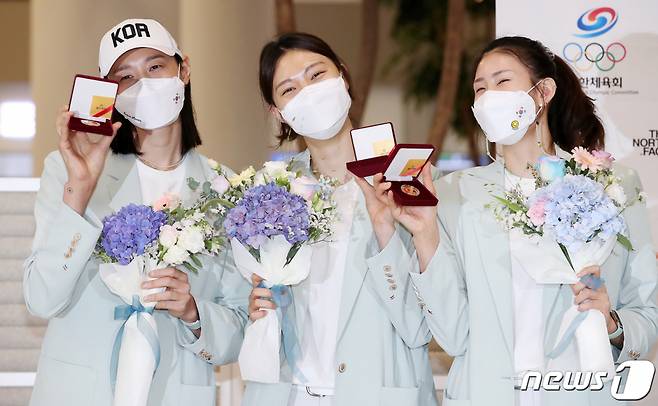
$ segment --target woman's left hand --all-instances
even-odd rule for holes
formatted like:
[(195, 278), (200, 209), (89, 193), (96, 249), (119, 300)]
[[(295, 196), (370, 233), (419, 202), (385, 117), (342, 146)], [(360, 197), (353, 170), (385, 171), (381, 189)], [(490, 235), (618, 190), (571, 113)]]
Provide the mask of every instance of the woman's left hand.
[[(438, 228), (436, 219), (437, 215), (437, 206), (402, 206), (397, 204), (393, 197), (393, 192), (389, 190), (386, 194), (386, 198), (388, 206), (395, 220), (402, 224), (414, 237), (421, 236), (434, 235), (438, 238)], [(430, 193), (436, 195), (436, 191), (432, 179), (430, 164), (426, 164), (423, 168), (419, 177), (421, 182)]]
[(144, 300), (148, 302), (157, 302), (155, 308), (161, 310), (167, 310), (172, 316), (180, 319), (188, 323), (192, 323), (199, 320), (198, 311), (194, 297), (190, 294), (190, 286), (187, 274), (173, 267), (169, 267), (150, 271), (149, 276), (156, 279), (142, 283), (142, 288), (146, 289), (159, 288), (167, 288), (162, 292), (146, 296)]
[[(607, 329), (609, 334), (615, 331), (617, 327), (616, 322), (612, 319), (611, 312), (611, 305), (605, 284), (602, 283), (598, 289), (590, 289), (581, 282), (572, 285), (572, 290), (574, 294), (574, 304), (578, 305), (578, 310), (582, 312), (592, 309), (599, 310), (605, 317)], [(580, 278), (589, 274), (600, 278), (600, 266), (589, 266), (580, 271), (576, 276)]]
[[(412, 235), (421, 273), (424, 271), (437, 249), (440, 239), (437, 218), (437, 206), (403, 206), (396, 203), (393, 197), (393, 192), (389, 190), (391, 186), (391, 182), (382, 182), (383, 175), (377, 174), (374, 178), (374, 187), (370, 187), (362, 178), (357, 180), (365, 194), (375, 196), (370, 199), (366, 198), (366, 202), (371, 200), (377, 203), (372, 205), (378, 207), (379, 212), (386, 212), (391, 218), (404, 226)], [(423, 168), (420, 175), (420, 180), (429, 192), (436, 195), (431, 173), (431, 165), (427, 164)], [(382, 240), (379, 247), (383, 248)]]

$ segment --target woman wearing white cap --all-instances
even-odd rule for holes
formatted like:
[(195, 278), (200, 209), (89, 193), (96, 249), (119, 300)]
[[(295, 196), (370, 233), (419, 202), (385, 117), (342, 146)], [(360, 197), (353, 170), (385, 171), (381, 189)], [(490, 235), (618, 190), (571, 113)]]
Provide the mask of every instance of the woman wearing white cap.
[[(123, 304), (121, 299), (110, 292), (98, 276), (98, 261), (93, 258), (93, 251), (102, 229), (100, 219), (130, 203), (150, 205), (165, 193), (176, 193), (185, 198), (187, 176), (203, 181), (213, 174), (206, 159), (194, 150), (201, 142), (195, 123), (190, 95), (190, 65), (164, 27), (154, 20), (125, 20), (103, 35), (100, 46), (99, 67), (100, 75), (120, 82), (115, 108), (120, 114), (113, 136), (94, 140), (88, 134), (69, 131), (68, 124), (71, 114), (64, 108), (58, 117), (59, 150), (47, 156), (35, 207), (36, 231), (31, 255), (25, 263), (24, 293), (29, 312), (49, 320), (30, 405), (68, 406), (111, 405), (113, 397), (110, 380), (110, 363), (113, 341), (122, 322), (113, 318), (115, 306)], [(232, 362), (237, 356), (246, 319), (246, 301), (250, 287), (235, 270), (230, 255), (225, 252), (214, 258), (204, 258), (204, 269), (197, 274), (188, 274), (173, 268), (157, 270), (150, 275), (154, 278), (145, 288), (166, 287), (165, 292), (145, 298), (157, 303), (154, 315), (158, 328), (162, 357), (153, 378), (148, 399), (148, 405), (214, 405), (215, 381), (212, 365)]]

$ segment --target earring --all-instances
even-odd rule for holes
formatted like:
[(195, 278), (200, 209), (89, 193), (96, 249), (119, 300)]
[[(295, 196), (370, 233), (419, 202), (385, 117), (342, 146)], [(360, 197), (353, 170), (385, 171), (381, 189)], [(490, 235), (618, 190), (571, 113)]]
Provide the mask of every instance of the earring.
[(487, 156), (494, 162), (497, 160), (491, 155), (489, 147), (489, 141), (485, 139), (485, 147)]
[(537, 126), (535, 132), (537, 145), (540, 150), (544, 155), (551, 156), (551, 154), (544, 148), (541, 131), (541, 126), (540, 128), (539, 122), (535, 122)]

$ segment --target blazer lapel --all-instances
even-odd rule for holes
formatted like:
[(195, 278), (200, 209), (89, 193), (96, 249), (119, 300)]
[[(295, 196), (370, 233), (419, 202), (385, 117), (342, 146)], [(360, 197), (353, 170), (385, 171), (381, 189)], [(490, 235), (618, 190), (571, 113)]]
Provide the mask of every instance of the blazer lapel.
[(206, 171), (207, 165), (204, 165), (204, 159), (195, 149), (188, 152), (185, 176), (184, 183), (180, 195), (181, 201), (189, 203), (191, 199), (195, 199), (197, 196), (188, 186), (187, 182), (190, 177), (201, 183), (210, 180), (211, 174)]
[[(372, 230), (363, 195), (359, 189), (352, 217), (352, 223), (349, 235), (349, 240), (340, 301), (337, 335), (337, 343), (340, 341), (350, 317), (355, 303), (363, 285), (367, 270), (364, 256), (365, 246), (372, 235)], [(293, 157), (292, 170), (299, 171), (308, 176), (314, 177), (310, 169), (310, 152), (306, 150)], [(305, 304), (308, 300), (303, 281), (301, 284), (292, 288), (295, 300)], [(298, 326), (302, 326), (305, 314), (296, 314)]]
[(109, 169), (108, 174), (109, 179), (108, 188), (112, 196), (109, 206), (114, 211), (118, 211), (123, 207), (131, 203), (138, 204), (142, 204), (142, 199), (141, 186), (137, 169), (135, 164), (136, 160), (135, 155), (131, 155), (117, 156), (119, 157)]
[(492, 211), (484, 206), (493, 201), (492, 195), (502, 196), (504, 192), (504, 168), (501, 163), (495, 162), (470, 176), (464, 176), (462, 182), (462, 192), (465, 198), (475, 205), (472, 224), (479, 247), (478, 251), (487, 282), (494, 302), (499, 323), (509, 354), (513, 356), (513, 315), (514, 315), (509, 242), (509, 234), (498, 222), (494, 217)]
[(96, 189), (88, 205), (88, 209), (100, 220), (129, 203), (141, 203), (141, 189), (139, 183), (139, 179), (136, 171), (132, 171), (135, 163), (135, 159), (134, 155), (122, 155), (110, 153), (106, 159), (105, 167), (96, 187)]
[[(465, 176), (462, 184), (464, 196), (473, 203), (481, 210), (481, 217), (473, 219), (473, 225), (479, 248), (480, 258), (496, 309), (498, 319), (509, 353), (513, 356), (514, 341), (513, 336), (514, 312), (509, 241), (509, 233), (495, 219), (491, 211), (483, 206), (492, 201), (492, 195), (503, 196), (505, 177), (503, 163), (495, 162), (487, 167), (483, 168), (475, 175), (469, 177)], [(568, 305), (570, 291), (564, 285), (558, 284), (544, 285), (542, 303), (543, 313), (537, 316), (543, 318), (545, 329), (544, 344), (548, 348), (555, 340), (562, 314)]]
[(373, 231), (371, 225), (369, 216), (366, 209), (364, 197), (360, 189), (357, 195), (349, 238), (346, 264), (344, 272), (338, 323), (337, 336), (337, 344), (341, 339), (352, 312), (353, 308), (363, 285), (368, 268), (364, 256), (366, 250), (365, 246), (372, 236)]

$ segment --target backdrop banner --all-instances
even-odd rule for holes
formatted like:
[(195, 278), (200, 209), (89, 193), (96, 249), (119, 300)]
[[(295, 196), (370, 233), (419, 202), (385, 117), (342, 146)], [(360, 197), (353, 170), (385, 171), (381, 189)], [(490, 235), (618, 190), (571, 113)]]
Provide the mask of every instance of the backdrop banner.
[(557, 0), (540, 2), (523, 0), (496, 0), (496, 36), (520, 35), (539, 40), (555, 54), (566, 60), (580, 77), (581, 85), (588, 95), (594, 99), (606, 130), (606, 150), (612, 153), (619, 163), (635, 169), (639, 174), (646, 193), (654, 243), (658, 244), (658, 138), (658, 81), (656, 75), (658, 63), (658, 2), (653, 0), (615, 1)]

